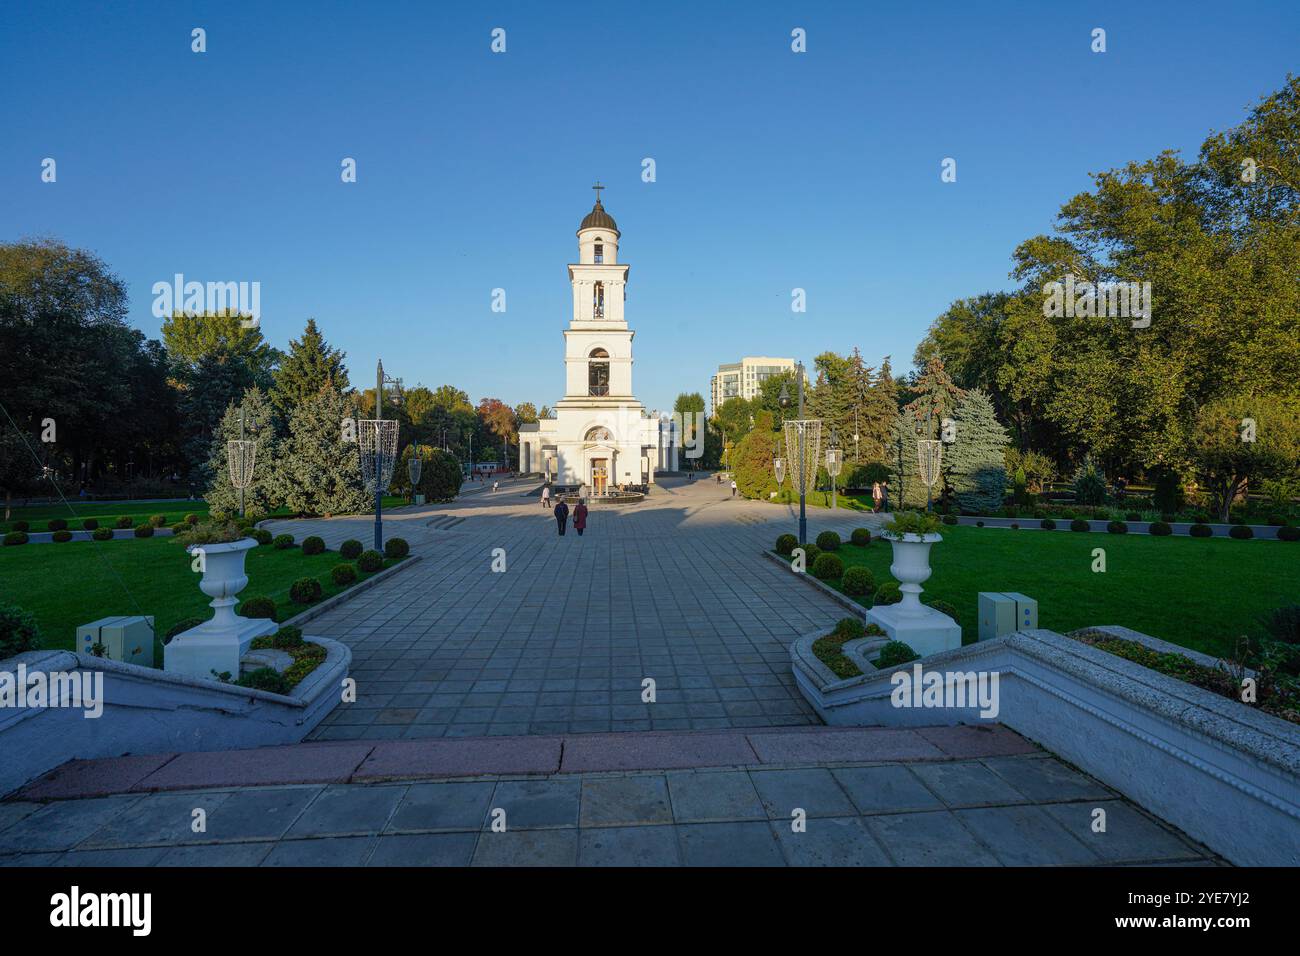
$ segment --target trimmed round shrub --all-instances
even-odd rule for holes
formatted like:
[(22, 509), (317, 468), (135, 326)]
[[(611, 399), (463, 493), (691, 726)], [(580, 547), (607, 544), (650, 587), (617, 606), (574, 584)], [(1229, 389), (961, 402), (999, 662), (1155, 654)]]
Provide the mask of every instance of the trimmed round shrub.
[(34, 615), (15, 605), (0, 603), (0, 660), (5, 660), (18, 654), (39, 649), (40, 641), (40, 631)]
[(874, 604), (878, 606), (898, 603), (902, 600), (902, 596), (899, 583), (891, 580), (883, 583), (877, 589), (875, 593)]
[(157, 528), (162, 527), (167, 523), (166, 514), (154, 514), (148, 519), (148, 523)]
[(957, 516), (950, 514), (944, 514), (941, 519), (945, 525), (957, 525), (958, 521)]
[(134, 521), (132, 517), (127, 515), (122, 515), (117, 518), (115, 522), (115, 527), (118, 529), (129, 529), (134, 527)]
[(817, 535), (816, 540), (816, 544), (819, 549), (824, 552), (837, 550), (841, 544), (841, 539), (837, 532), (827, 530)]
[(1172, 528), (1169, 523), (1162, 521), (1151, 522), (1149, 529), (1149, 533), (1154, 536), (1168, 536), (1172, 534)]
[(284, 675), (269, 667), (261, 667), (241, 676), (236, 682), (237, 686), (261, 690), (271, 693), (286, 695), (291, 692), (292, 686), (289, 681)]
[(1300, 540), (1300, 528), (1288, 525), (1279, 528), (1277, 532), (1277, 539), (1284, 541), (1295, 541)]
[(204, 623), (203, 619), (195, 617), (182, 619), (172, 626), (164, 635), (163, 642), (165, 644), (169, 643), (175, 636), (185, 631)]
[(199, 515), (195, 513), (187, 513), (183, 519), (186, 524), (194, 525), (199, 523)]
[(89, 518), (82, 521), (82, 529), (88, 531), (95, 531), (99, 526), (97, 519)]
[(284, 550), (292, 547), (294, 543), (294, 539), (292, 535), (286, 533), (275, 536), (272, 541), (273, 547), (279, 550)]
[(322, 589), (320, 581), (314, 578), (302, 578), (297, 580), (291, 585), (289, 593), (292, 601), (301, 604), (309, 604), (314, 603), (320, 599), (322, 594)]
[(985, 526), (984, 521), (980, 520), (976, 522), (976, 526), (980, 528), (982, 528)]
[(360, 570), (366, 573), (372, 573), (381, 569), (383, 565), (383, 557), (379, 552), (372, 549), (364, 551), (357, 559), (357, 564)]
[(819, 555), (812, 568), (813, 575), (820, 580), (830, 580), (841, 577), (844, 572), (843, 561), (836, 555), (829, 553), (824, 553)]
[(852, 566), (845, 570), (843, 574), (841, 584), (845, 593), (855, 596), (865, 596), (875, 590), (875, 584), (874, 577), (870, 569), (860, 566)]
[(399, 537), (389, 538), (385, 543), (384, 553), (388, 558), (397, 559), (405, 558), (409, 553), (410, 549), (407, 541)]
[(1230, 529), (1229, 536), (1235, 539), (1244, 540), (1254, 538), (1254, 533), (1252, 528), (1247, 525), (1235, 525)]
[(47, 530), (51, 532), (56, 532), (66, 530), (68, 525), (67, 520), (60, 518), (56, 518), (49, 521), (47, 525)]
[(1076, 518), (1070, 522), (1070, 530), (1076, 532), (1086, 532), (1090, 530), (1090, 523), (1083, 519), (1078, 519)]
[(1142, 517), (1140, 513), (1135, 511), (1125, 513), (1125, 521), (1130, 522), (1140, 522)]
[(1207, 524), (1198, 522), (1190, 526), (1189, 533), (1192, 537), (1207, 538), (1213, 536), (1213, 529)]
[(929, 603), (929, 607), (942, 613), (956, 620), (957, 616), (957, 610), (950, 604), (941, 600), (936, 600)]
[(12, 527), (12, 531), (27, 532), (30, 530), (30, 524), (26, 521), (21, 520), (13, 522)]
[(267, 596), (255, 596), (245, 599), (242, 603), (238, 612), (241, 616), (249, 618), (257, 618), (274, 620), (276, 616), (276, 605), (273, 599)]
[(349, 585), (356, 581), (357, 577), (357, 572), (354, 566), (348, 563), (344, 563), (334, 566), (331, 570), (331, 577), (334, 583), (340, 587), (344, 587)]
[(810, 570), (815, 563), (816, 559), (820, 556), (821, 552), (814, 544), (806, 543), (799, 546), (805, 551), (805, 569)]
[(359, 541), (354, 539), (350, 539), (345, 541), (340, 545), (339, 552), (342, 557), (350, 561), (356, 560), (363, 551), (363, 544)]
[(865, 629), (862, 619), (855, 617), (846, 617), (838, 621), (833, 630), (833, 635), (845, 641), (859, 638), (865, 635)]
[(183, 522), (179, 522), (172, 525), (170, 529), (174, 536), (182, 534), (189, 530), (191, 526)]
[(255, 529), (249, 533), (251, 537), (258, 541), (259, 545), (267, 545), (272, 543), (273, 539), (271, 532), (265, 529)]
[(65, 543), (71, 541), (73, 536), (71, 531), (65, 530), (54, 531), (52, 536), (52, 540), (57, 543)]
[(137, 538), (148, 538), (153, 536), (155, 528), (152, 524), (145, 523), (135, 527), (133, 535)]
[(861, 527), (854, 529), (851, 533), (850, 540), (853, 545), (862, 546), (870, 546), (872, 538), (870, 529)]
[(1128, 530), (1127, 524), (1124, 522), (1115, 520), (1108, 523), (1106, 529), (1108, 533), (1115, 534), (1125, 534)]
[(302, 554), (310, 556), (320, 554), (326, 550), (324, 540), (318, 536), (309, 536), (302, 541)]
[(272, 645), (277, 649), (285, 650), (303, 646), (306, 642), (304, 641), (302, 629), (296, 626), (289, 625), (280, 628), (272, 637)]
[(1040, 528), (1044, 530), (1055, 530), (1057, 526), (1056, 521), (1050, 518), (1045, 518), (1040, 521)]
[(919, 655), (906, 643), (898, 641), (890, 641), (882, 647), (876, 662), (876, 666), (881, 669), (892, 667), (919, 659)]
[(97, 528), (92, 534), (92, 539), (99, 541), (111, 540), (114, 537), (113, 530), (108, 528)]
[(1018, 522), (1012, 522), (1009, 527), (1012, 530), (1017, 530), (1021, 527)]
[[(775, 550), (778, 554), (789, 557), (798, 543), (797, 536), (787, 533), (777, 537), (775, 544)], [(360, 547), (358, 542), (358, 548)]]

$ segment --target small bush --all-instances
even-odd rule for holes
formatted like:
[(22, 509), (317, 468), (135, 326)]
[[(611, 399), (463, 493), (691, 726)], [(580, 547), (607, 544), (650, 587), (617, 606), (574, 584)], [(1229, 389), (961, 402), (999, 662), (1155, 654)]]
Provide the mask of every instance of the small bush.
[(12, 531), (27, 532), (30, 530), (30, 524), (26, 521), (21, 520), (13, 522), (12, 527)]
[(335, 566), (331, 569), (331, 577), (334, 583), (341, 587), (345, 587), (356, 581), (357, 577), (357, 572), (353, 564), (343, 563)]
[(1235, 539), (1244, 540), (1254, 538), (1254, 533), (1252, 528), (1247, 525), (1235, 525), (1230, 529), (1229, 536)]
[(51, 532), (56, 532), (66, 530), (68, 525), (67, 520), (60, 518), (56, 518), (49, 521), (47, 525), (47, 530)]
[(814, 544), (806, 543), (798, 546), (805, 551), (805, 570), (811, 570), (821, 552)]
[(984, 521), (980, 520), (976, 522), (976, 526), (980, 528), (982, 528), (985, 526)]
[(294, 539), (292, 535), (286, 533), (275, 536), (272, 541), (273, 547), (279, 550), (284, 550), (292, 547), (294, 543)]
[(204, 623), (203, 619), (195, 617), (183, 619), (174, 624), (165, 634), (163, 638), (163, 643), (167, 645), (177, 635), (192, 628)]
[(242, 602), (238, 613), (243, 617), (275, 620), (276, 615), (276, 605), (273, 599), (267, 596), (255, 596), (246, 599)]
[(843, 641), (853, 640), (862, 637), (866, 631), (862, 619), (855, 617), (846, 617), (838, 621), (832, 632), (835, 636)]
[(28, 543), (29, 537), (27, 533), (23, 531), (11, 531), (4, 536), (3, 543), (4, 546), (16, 546)]
[(958, 525), (958, 520), (957, 516), (950, 514), (945, 514), (942, 518), (943, 523), (946, 525)]
[(845, 570), (842, 578), (841, 585), (846, 594), (857, 596), (864, 596), (870, 594), (875, 588), (874, 577), (870, 569), (860, 566), (852, 566)]
[(789, 557), (799, 543), (799, 539), (791, 534), (777, 535), (776, 544), (776, 553)]
[(57, 543), (65, 543), (71, 541), (73, 536), (71, 531), (65, 530), (54, 531), (52, 536), (52, 540)]
[(384, 554), (389, 558), (396, 559), (400, 559), (404, 558), (408, 555), (410, 550), (408, 542), (404, 539), (399, 537), (394, 537), (385, 542)]
[(1044, 530), (1055, 530), (1057, 526), (1056, 521), (1050, 518), (1045, 518), (1040, 521), (1040, 528)]
[(238, 686), (255, 689), (277, 694), (287, 695), (292, 689), (288, 679), (271, 667), (262, 667), (254, 670), (240, 677), (236, 682)]
[(1149, 527), (1149, 533), (1154, 536), (1168, 536), (1172, 534), (1172, 528), (1170, 524), (1164, 521), (1157, 521), (1151, 523)]
[(831, 531), (824, 531), (817, 535), (816, 542), (817, 547), (823, 552), (834, 551), (840, 547), (841, 543), (841, 539), (837, 532)]
[(172, 525), (170, 529), (174, 536), (182, 534), (188, 530), (190, 526), (184, 522), (179, 522)]
[(154, 514), (148, 519), (148, 523), (157, 528), (162, 527), (167, 523), (166, 514)]
[(363, 550), (363, 544), (359, 541), (354, 539), (350, 539), (345, 541), (340, 545), (339, 552), (342, 557), (350, 561), (355, 560), (359, 557)]
[(1076, 532), (1086, 532), (1090, 530), (1090, 523), (1083, 519), (1073, 519), (1070, 524), (1070, 530)]
[(34, 615), (15, 605), (0, 603), (0, 660), (8, 659), (18, 654), (39, 649), (40, 641), (40, 632)]
[(899, 583), (891, 580), (883, 583), (876, 589), (874, 603), (877, 606), (886, 605), (898, 603), (902, 600), (902, 596)]
[(366, 573), (372, 573), (381, 569), (383, 564), (383, 559), (380, 553), (372, 549), (363, 552), (357, 559), (357, 564), (360, 570)]
[(942, 613), (954, 619), (954, 621), (957, 617), (957, 610), (950, 604), (941, 600), (936, 600), (929, 603), (929, 607)]
[(1197, 522), (1190, 527), (1189, 532), (1192, 537), (1204, 538), (1211, 537), (1213, 533), (1213, 529), (1208, 524)]
[(99, 526), (97, 519), (89, 518), (82, 521), (82, 526), (83, 530), (94, 532)]
[(812, 568), (813, 575), (820, 580), (831, 580), (841, 577), (844, 572), (844, 566), (842, 560), (836, 555), (829, 553), (819, 555)]
[(1295, 541), (1300, 540), (1300, 528), (1287, 525), (1279, 528), (1277, 532), (1277, 539), (1284, 541)]
[(122, 515), (117, 518), (115, 522), (115, 527), (118, 529), (129, 529), (133, 527), (135, 523), (133, 517), (126, 515)]
[(250, 536), (257, 540), (260, 545), (267, 545), (272, 543), (273, 537), (271, 532), (265, 529), (256, 529), (250, 532)]
[(97, 528), (92, 534), (92, 539), (99, 541), (110, 540), (114, 537), (113, 530), (108, 528)]
[(1017, 530), (1021, 527), (1018, 522), (1012, 522), (1009, 527), (1012, 530)]
[(1108, 533), (1115, 534), (1125, 534), (1128, 530), (1127, 524), (1122, 521), (1110, 521), (1107, 525), (1106, 529)]
[(310, 556), (320, 554), (326, 550), (324, 540), (318, 536), (309, 536), (302, 541), (302, 554)]
[(876, 666), (881, 669), (892, 667), (919, 659), (919, 655), (906, 643), (898, 641), (890, 641), (882, 647), (876, 662)]
[(199, 523), (199, 515), (195, 513), (187, 513), (184, 517), (184, 522), (191, 525)]
[(870, 529), (861, 527), (854, 529), (851, 533), (850, 540), (853, 545), (860, 546), (869, 546), (871, 542), (872, 538)]
[(134, 530), (134, 536), (137, 538), (148, 538), (153, 536), (155, 528), (152, 524), (147, 523), (136, 526)]
[(277, 649), (285, 650), (303, 646), (305, 642), (301, 628), (291, 625), (280, 628), (272, 637), (272, 646)]
[(322, 594), (322, 589), (320, 581), (314, 578), (302, 578), (297, 580), (291, 585), (289, 593), (292, 601), (301, 604), (309, 604), (314, 603), (320, 599)]

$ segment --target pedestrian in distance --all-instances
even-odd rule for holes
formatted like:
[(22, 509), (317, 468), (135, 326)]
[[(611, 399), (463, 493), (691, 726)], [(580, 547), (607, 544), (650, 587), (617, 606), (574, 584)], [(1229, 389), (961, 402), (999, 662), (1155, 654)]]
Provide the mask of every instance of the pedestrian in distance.
[(542, 490), (541, 495), (541, 503), (543, 507), (550, 508), (551, 504), (550, 485), (545, 485)]
[(568, 506), (564, 500), (560, 499), (555, 506), (554, 511), (559, 536), (564, 536), (566, 531), (569, 510)]
[(875, 482), (872, 487), (873, 513), (880, 512), (883, 495), (880, 482)]
[(737, 491), (738, 489), (736, 481), (733, 479), (730, 484), (731, 492), (731, 497), (734, 498), (737, 496)]
[(588, 511), (585, 501), (581, 500), (576, 506), (573, 513), (573, 525), (579, 536), (582, 536), (585, 530)]

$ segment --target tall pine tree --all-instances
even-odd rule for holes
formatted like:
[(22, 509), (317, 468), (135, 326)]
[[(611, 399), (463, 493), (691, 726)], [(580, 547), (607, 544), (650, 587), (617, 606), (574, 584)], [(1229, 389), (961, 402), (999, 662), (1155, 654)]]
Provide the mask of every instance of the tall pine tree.
[(988, 394), (979, 389), (971, 389), (954, 409), (955, 440), (944, 448), (944, 475), (954, 493), (958, 506), (965, 511), (988, 512), (1001, 507), (1006, 490), (1007, 479), (1004, 454), (1010, 439), (1006, 430), (997, 420), (992, 402)]
[(371, 513), (374, 499), (367, 495), (363, 485), (358, 444), (344, 441), (344, 421), (358, 417), (355, 405), (335, 388), (327, 388), (293, 408), (289, 422), (289, 434), (281, 446), (280, 467), (276, 469), (276, 491), (285, 506), (297, 513), (311, 516)]
[(213, 476), (205, 497), (211, 512), (237, 515), (239, 506), (239, 492), (230, 481), (227, 441), (240, 439), (240, 415), (241, 403), (245, 416), (244, 439), (256, 442), (252, 482), (244, 491), (245, 510), (247, 514), (268, 514), (278, 508), (276, 472), (279, 467), (279, 443), (275, 434), (272, 410), (268, 397), (256, 386), (243, 393), (242, 402), (231, 402), (213, 436), (207, 468)]
[(275, 373), (270, 399), (283, 422), (288, 422), (294, 409), (305, 402), (314, 399), (323, 388), (330, 387), (344, 393), (351, 389), (342, 351), (329, 346), (320, 334), (314, 319), (309, 319), (300, 340), (291, 340), (289, 353), (283, 357)]

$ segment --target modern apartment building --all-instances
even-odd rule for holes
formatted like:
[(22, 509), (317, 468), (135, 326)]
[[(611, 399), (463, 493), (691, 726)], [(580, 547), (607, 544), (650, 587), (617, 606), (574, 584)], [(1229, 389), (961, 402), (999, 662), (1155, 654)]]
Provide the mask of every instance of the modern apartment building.
[(717, 373), (711, 378), (711, 398), (710, 415), (716, 414), (719, 407), (729, 398), (740, 397), (748, 400), (758, 396), (763, 382), (771, 376), (794, 370), (796, 362), (793, 358), (743, 357), (739, 362), (719, 365)]

